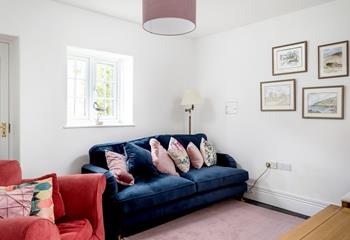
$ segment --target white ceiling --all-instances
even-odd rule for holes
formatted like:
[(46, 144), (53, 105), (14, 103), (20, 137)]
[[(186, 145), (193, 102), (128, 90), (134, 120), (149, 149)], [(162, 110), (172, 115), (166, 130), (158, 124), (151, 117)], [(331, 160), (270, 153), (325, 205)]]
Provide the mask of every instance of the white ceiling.
[[(282, 15), (335, 0), (197, 0), (197, 30), (189, 36), (198, 37), (239, 27), (270, 18)], [(124, 20), (142, 25), (142, 0), (53, 0), (55, 1), (71, 5), (88, 10), (118, 18)]]

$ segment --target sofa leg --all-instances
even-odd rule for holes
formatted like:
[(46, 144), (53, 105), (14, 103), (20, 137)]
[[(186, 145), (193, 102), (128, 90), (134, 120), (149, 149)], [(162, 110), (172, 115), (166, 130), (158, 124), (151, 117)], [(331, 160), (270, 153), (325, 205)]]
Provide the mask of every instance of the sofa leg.
[(124, 240), (124, 239), (120, 233), (117, 238), (117, 240)]

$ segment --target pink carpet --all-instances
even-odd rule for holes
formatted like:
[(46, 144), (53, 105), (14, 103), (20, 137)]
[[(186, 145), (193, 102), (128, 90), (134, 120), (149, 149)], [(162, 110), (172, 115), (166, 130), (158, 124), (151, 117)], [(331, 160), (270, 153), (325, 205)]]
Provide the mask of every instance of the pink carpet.
[(272, 240), (277, 239), (282, 234), (286, 232), (291, 228), (303, 222), (304, 220), (296, 217), (234, 200), (228, 200), (198, 211), (141, 233), (127, 238), (127, 240), (217, 240)]

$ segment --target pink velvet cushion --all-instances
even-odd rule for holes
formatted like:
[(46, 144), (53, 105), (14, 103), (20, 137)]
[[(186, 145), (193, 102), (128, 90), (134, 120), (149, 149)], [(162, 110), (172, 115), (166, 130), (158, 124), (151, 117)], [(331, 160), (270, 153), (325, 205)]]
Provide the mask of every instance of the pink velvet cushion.
[(154, 139), (151, 139), (149, 143), (151, 147), (152, 162), (160, 173), (169, 174), (175, 176), (179, 176), (179, 175), (176, 171), (175, 165), (173, 161), (169, 156), (166, 150), (160, 143), (159, 141), (153, 138)]
[(191, 142), (190, 142), (187, 147), (187, 152), (189, 156), (191, 164), (194, 168), (199, 169), (203, 166), (204, 162), (204, 160), (200, 151), (196, 146), (196, 145)]
[(19, 217), (25, 217), (30, 215), (31, 211), (32, 200), (35, 186), (29, 186), (17, 189), (13, 189), (12, 185), (9, 187), (0, 187), (0, 219)]
[(108, 168), (112, 173), (116, 179), (116, 180), (119, 184), (128, 186), (134, 184), (134, 177), (128, 172), (126, 162), (126, 158), (124, 155), (110, 151), (106, 151), (105, 154), (106, 159)]

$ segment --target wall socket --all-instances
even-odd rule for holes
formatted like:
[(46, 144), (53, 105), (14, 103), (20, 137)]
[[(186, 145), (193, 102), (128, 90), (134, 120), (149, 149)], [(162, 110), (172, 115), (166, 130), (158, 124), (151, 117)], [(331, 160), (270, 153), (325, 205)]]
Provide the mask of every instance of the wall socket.
[(275, 162), (266, 162), (266, 167), (273, 169), (276, 169), (286, 171), (292, 171), (292, 165), (287, 163)]

